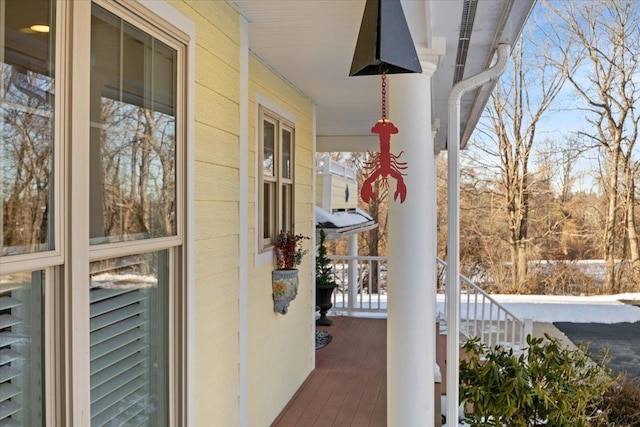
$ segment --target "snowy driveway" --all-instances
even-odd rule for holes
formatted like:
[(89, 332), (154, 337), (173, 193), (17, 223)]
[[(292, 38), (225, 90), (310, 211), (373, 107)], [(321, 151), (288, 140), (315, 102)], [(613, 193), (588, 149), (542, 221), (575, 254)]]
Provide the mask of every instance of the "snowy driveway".
[(640, 305), (640, 294), (621, 294), (619, 295), (583, 297), (513, 295), (499, 295), (493, 297), (520, 319), (530, 319), (536, 322), (552, 323), (574, 343), (588, 343), (590, 353), (597, 357), (605, 349), (609, 349), (611, 359), (608, 365), (614, 371), (640, 377), (640, 307), (620, 302), (629, 301)]
[(559, 329), (573, 342), (577, 344), (583, 343), (589, 345), (588, 352), (595, 358), (601, 355), (604, 350), (608, 349), (611, 359), (607, 365), (611, 370), (636, 377), (640, 377), (640, 322), (630, 323), (605, 324), (601, 323), (578, 323), (558, 322), (553, 324)]

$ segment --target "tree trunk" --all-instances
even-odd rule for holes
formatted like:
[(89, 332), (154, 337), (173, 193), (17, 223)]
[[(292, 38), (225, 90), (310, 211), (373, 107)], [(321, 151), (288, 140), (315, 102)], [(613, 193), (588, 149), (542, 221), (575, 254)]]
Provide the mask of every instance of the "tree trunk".
[(517, 257), (518, 269), (517, 267), (518, 275), (518, 293), (522, 293), (524, 289), (527, 280), (528, 274), (528, 266), (527, 245), (525, 240), (519, 240), (517, 247)]
[(614, 229), (616, 216), (618, 193), (618, 169), (620, 153), (616, 146), (610, 156), (609, 180), (607, 192), (608, 202), (607, 214), (605, 220), (604, 228), (603, 251), (605, 263), (605, 281), (604, 285), (606, 292), (613, 293), (616, 287), (615, 280), (615, 262), (614, 258), (615, 238), (615, 231)]
[(142, 232), (146, 234), (151, 232), (150, 215), (150, 208), (148, 198), (148, 185), (150, 177), (150, 165), (151, 143), (150, 141), (151, 123), (145, 123), (145, 129), (142, 141), (142, 146), (139, 181), (140, 205), (140, 220), (142, 228)]
[(634, 182), (635, 168), (631, 165), (627, 165), (625, 168), (625, 176), (627, 192), (626, 199), (626, 203), (627, 207), (626, 212), (626, 222), (627, 234), (629, 242), (630, 261), (633, 271), (637, 271), (640, 267), (640, 250), (638, 244), (638, 236), (635, 218), (635, 180)]
[(518, 258), (518, 254), (517, 245), (515, 241), (510, 241), (510, 255), (512, 268), (511, 269), (511, 293), (518, 293), (518, 280), (519, 276), (518, 265), (519, 267)]

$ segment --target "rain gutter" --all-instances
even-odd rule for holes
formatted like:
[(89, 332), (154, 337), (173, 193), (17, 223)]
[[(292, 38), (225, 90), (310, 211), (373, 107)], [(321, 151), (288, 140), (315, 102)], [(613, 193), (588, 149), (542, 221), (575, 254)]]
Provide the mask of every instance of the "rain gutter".
[(447, 137), (448, 165), (448, 223), (446, 293), (447, 348), (446, 357), (447, 362), (446, 371), (446, 392), (447, 400), (446, 411), (447, 425), (457, 425), (459, 409), (459, 379), (460, 345), (459, 339), (460, 323), (460, 220), (459, 216), (460, 204), (460, 102), (463, 95), (467, 92), (499, 78), (505, 70), (510, 53), (510, 44), (499, 44), (497, 48), (497, 61), (492, 67), (474, 76), (456, 83), (450, 93), (448, 104), (448, 133)]

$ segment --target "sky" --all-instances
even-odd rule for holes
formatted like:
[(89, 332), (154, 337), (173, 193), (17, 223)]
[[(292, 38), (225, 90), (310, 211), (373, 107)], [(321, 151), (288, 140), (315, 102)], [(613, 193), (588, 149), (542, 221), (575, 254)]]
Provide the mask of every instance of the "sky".
[[(543, 115), (536, 130), (536, 142), (533, 147), (544, 148), (543, 139), (550, 139), (559, 142), (575, 136), (578, 131), (590, 133), (595, 131), (585, 120), (584, 101), (579, 97), (571, 84), (567, 81), (552, 106)], [(554, 19), (545, 6), (546, 1), (538, 1), (523, 32), (523, 36), (527, 36), (534, 41), (524, 44), (530, 47), (532, 58), (541, 51), (548, 52), (553, 56), (556, 49), (545, 46), (544, 26)], [(596, 150), (591, 150), (576, 164), (573, 172), (576, 177), (573, 191), (599, 191), (596, 182), (596, 176), (599, 166), (596, 160)], [(485, 145), (489, 146), (494, 145), (490, 139), (482, 135), (481, 129), (486, 129), (488, 121), (482, 118), (466, 149), (461, 155), (470, 157), (477, 156), (486, 160), (488, 156), (481, 154), (478, 147)], [(528, 95), (535, 106), (539, 80), (536, 73), (532, 73), (529, 67), (525, 80), (530, 88)], [(582, 68), (578, 69), (573, 75), (578, 81), (589, 82), (589, 74), (594, 70), (591, 61), (585, 61)], [(631, 79), (640, 84), (640, 74), (636, 72)], [(532, 172), (537, 168), (533, 158), (529, 165)], [(503, 78), (508, 78), (510, 73), (508, 69)], [(493, 159), (488, 163), (496, 163), (498, 159)], [(532, 46), (533, 42), (539, 46)]]

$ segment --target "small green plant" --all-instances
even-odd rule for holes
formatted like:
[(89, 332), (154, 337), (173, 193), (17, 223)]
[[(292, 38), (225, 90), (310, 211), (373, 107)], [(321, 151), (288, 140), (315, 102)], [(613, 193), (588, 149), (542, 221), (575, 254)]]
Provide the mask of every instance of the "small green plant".
[(329, 258), (327, 256), (327, 251), (325, 246), (326, 234), (323, 228), (320, 228), (318, 246), (316, 257), (316, 286), (323, 287), (335, 286)]
[(472, 426), (487, 427), (504, 426), (517, 427), (540, 426), (588, 427), (597, 414), (597, 408), (604, 392), (608, 389), (612, 382), (603, 362), (598, 363), (589, 358), (582, 349), (571, 350), (563, 347), (558, 340), (545, 335), (546, 339), (527, 337), (527, 348), (519, 355), (512, 350), (497, 346), (491, 349), (474, 338), (463, 346), (469, 358), (460, 363), (460, 399), (467, 409), (466, 421)]

